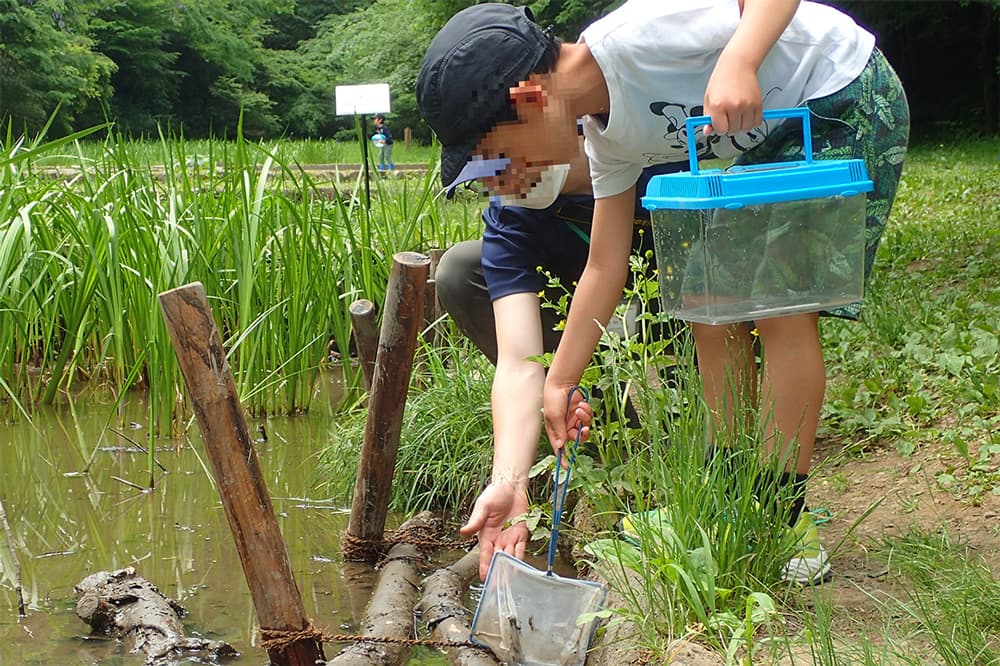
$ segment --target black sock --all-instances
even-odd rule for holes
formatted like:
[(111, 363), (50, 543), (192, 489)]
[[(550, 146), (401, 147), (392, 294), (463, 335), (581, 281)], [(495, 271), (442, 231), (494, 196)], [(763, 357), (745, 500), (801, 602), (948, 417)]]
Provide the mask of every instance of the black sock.
[(792, 498), (791, 507), (788, 524), (790, 527), (795, 525), (805, 508), (806, 481), (808, 476), (803, 474), (784, 472), (778, 480), (782, 487), (792, 485)]
[(765, 469), (758, 480), (756, 495), (761, 504), (772, 504), (777, 512), (781, 512), (784, 507), (779, 505), (779, 495), (786, 497), (783, 501), (790, 502), (788, 514), (788, 526), (794, 526), (803, 511), (806, 511), (805, 500), (807, 475), (787, 472), (780, 473), (777, 478), (777, 484), (773, 472)]

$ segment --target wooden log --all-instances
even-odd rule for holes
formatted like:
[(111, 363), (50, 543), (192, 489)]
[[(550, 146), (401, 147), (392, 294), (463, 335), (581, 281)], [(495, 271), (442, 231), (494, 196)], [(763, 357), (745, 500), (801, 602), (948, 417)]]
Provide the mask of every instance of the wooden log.
[(358, 466), (347, 535), (363, 544), (379, 542), (383, 535), (390, 491), (419, 325), (423, 318), (423, 302), (430, 260), (425, 255), (409, 252), (395, 254), (386, 293), (363, 444)]
[(370, 300), (364, 299), (355, 300), (349, 307), (352, 324), (352, 331), (362, 371), (364, 385), (366, 392), (371, 390), (378, 345), (378, 331), (376, 327), (376, 317), (375, 306)]
[(434, 312), (434, 304), (437, 300), (436, 295), (436, 285), (434, 279), (428, 279), (426, 282), (424, 302), (423, 328), (423, 338), (428, 345), (433, 345), (436, 338), (436, 331), (432, 326), (436, 319)]
[(312, 625), (305, 612), (252, 441), (222, 342), (201, 284), (194, 283), (159, 294), (161, 308), (197, 419), (263, 634), (281, 632), (295, 637), (281, 647), (267, 649), (271, 661), (278, 666), (311, 666), (323, 657), (321, 642), (313, 634)]
[(104, 571), (89, 575), (73, 588), (78, 599), (75, 611), (77, 616), (91, 627), (93, 633), (121, 640), (130, 653), (144, 653), (146, 666), (161, 666), (194, 660), (200, 663), (216, 663), (221, 659), (238, 656), (237, 651), (225, 642), (185, 637), (181, 619), (186, 612), (176, 601), (162, 595), (154, 585), (136, 573), (135, 568), (130, 567), (111, 572)]
[[(386, 638), (392, 641), (404, 641), (415, 638), (413, 610), (418, 600), (421, 577), (416, 563), (425, 559), (416, 546), (408, 543), (396, 543), (389, 551), (382, 566), (377, 584), (369, 603), (362, 635), (377, 638)], [(326, 664), (333, 666), (387, 666), (403, 663), (413, 646), (400, 642), (360, 641), (347, 647)], [(399, 527), (400, 532), (410, 529), (432, 529), (438, 522), (430, 512), (420, 512)]]
[[(423, 580), (423, 594), (416, 609), (430, 632), (431, 639), (459, 643), (469, 641), (473, 614), (464, 603), (469, 584), (478, 574), (479, 549), (475, 548), (451, 565), (437, 570)], [(450, 664), (454, 666), (498, 666), (499, 662), (488, 649), (456, 646), (446, 648), (446, 655)]]

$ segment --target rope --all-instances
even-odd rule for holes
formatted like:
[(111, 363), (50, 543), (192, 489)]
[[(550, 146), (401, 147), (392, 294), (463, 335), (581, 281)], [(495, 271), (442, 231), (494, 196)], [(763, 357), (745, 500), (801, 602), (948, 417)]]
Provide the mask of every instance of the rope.
[(475, 539), (459, 541), (444, 540), (439, 537), (433, 527), (413, 526), (392, 532), (386, 539), (364, 539), (345, 532), (342, 537), (342, 550), (345, 560), (352, 561), (376, 561), (384, 558), (393, 545), (406, 544), (411, 545), (422, 551), (427, 551), (439, 549), (459, 549), (468, 550), (477, 543)]
[(484, 647), (468, 641), (456, 641), (406, 638), (344, 634), (330, 634), (316, 628), (310, 620), (306, 627), (300, 630), (259, 629), (258, 634), (259, 646), (269, 652), (273, 651), (282, 652), (299, 641), (312, 640), (319, 642), (344, 642), (390, 644), (396, 644), (412, 646), (422, 646), (438, 648), (470, 648), (486, 651)]

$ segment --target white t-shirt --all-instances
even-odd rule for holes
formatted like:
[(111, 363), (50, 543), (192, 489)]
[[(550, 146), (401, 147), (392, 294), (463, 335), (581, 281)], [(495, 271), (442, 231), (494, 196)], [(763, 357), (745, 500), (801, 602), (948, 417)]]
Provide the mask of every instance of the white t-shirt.
[[(738, 0), (632, 0), (585, 29), (579, 40), (586, 43), (607, 80), (611, 103), (606, 128), (600, 119), (585, 116), (583, 124), (595, 197), (600, 198), (619, 194), (635, 183), (642, 168), (651, 164), (687, 161), (686, 117), (703, 115), (704, 94), (716, 61), (736, 29), (740, 19)], [(829, 95), (845, 87), (862, 72), (873, 50), (876, 39), (849, 17), (831, 7), (804, 1), (757, 71), (765, 109), (801, 106), (805, 101)], [(730, 158), (759, 144), (767, 135), (768, 124), (781, 121), (766, 121), (762, 129), (732, 136), (712, 136), (709, 143), (699, 130), (695, 136), (700, 157)]]

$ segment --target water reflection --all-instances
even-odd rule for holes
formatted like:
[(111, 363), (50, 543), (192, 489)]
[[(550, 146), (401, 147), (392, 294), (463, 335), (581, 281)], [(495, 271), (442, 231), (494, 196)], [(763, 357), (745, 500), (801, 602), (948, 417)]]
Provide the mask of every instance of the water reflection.
[[(115, 643), (85, 638), (89, 628), (75, 616), (73, 586), (92, 572), (131, 566), (189, 611), (185, 624), (186, 632), (229, 642), (243, 654), (242, 663), (264, 663), (267, 657), (254, 644), (257, 625), (250, 595), (195, 423), (181, 441), (158, 439), (152, 475), (148, 455), (129, 441), (145, 444), (145, 406), (137, 398), (108, 422), (109, 407), (55, 408), (38, 413), (31, 424), (0, 424), (0, 491), (14, 536), (28, 616), (18, 621), (14, 565), (1, 531), (0, 541), (0, 664), (141, 664), (135, 655), (123, 655)], [(307, 612), (317, 626), (330, 633), (351, 633), (358, 627), (375, 580), (369, 566), (341, 562), (340, 537), (347, 524), (347, 510), (313, 494), (316, 455), (334, 427), (332, 412), (318, 409), (308, 416), (266, 419), (267, 442), (257, 442), (260, 461)], [(444, 663), (426, 652), (419, 663)], [(327, 657), (335, 655), (339, 646), (327, 645)]]

